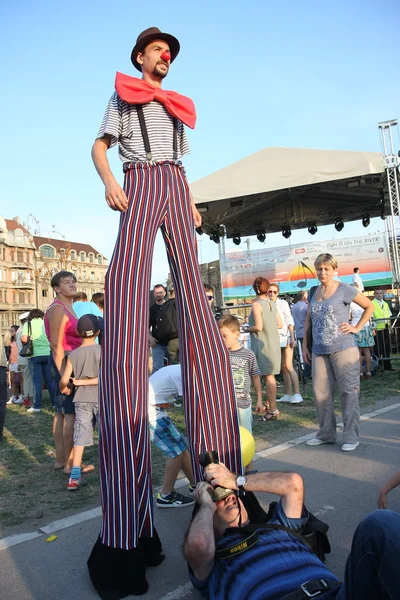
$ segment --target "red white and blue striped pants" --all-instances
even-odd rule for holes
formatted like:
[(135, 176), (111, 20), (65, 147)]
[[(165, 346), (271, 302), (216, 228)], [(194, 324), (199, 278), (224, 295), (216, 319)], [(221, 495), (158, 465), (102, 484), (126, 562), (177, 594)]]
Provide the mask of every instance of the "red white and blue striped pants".
[(120, 226), (115, 248), (106, 277), (105, 294), (103, 353), (100, 375), (100, 438), (101, 488), (103, 515), (101, 538), (105, 545), (116, 548), (129, 549), (136, 547), (138, 538), (153, 534), (153, 518), (150, 447), (148, 417), (148, 351), (149, 295), (153, 250), (157, 231), (161, 227), (176, 295), (185, 410), (188, 439), (196, 480), (202, 480), (202, 470), (198, 463), (198, 454), (207, 450), (217, 450), (222, 461), (234, 472), (242, 473), (237, 412), (232, 374), (228, 354), (207, 301), (197, 259), (195, 235), (188, 186), (183, 169), (177, 164), (167, 162), (159, 164), (137, 163), (126, 171), (124, 189), (129, 201), (128, 210), (121, 214)]

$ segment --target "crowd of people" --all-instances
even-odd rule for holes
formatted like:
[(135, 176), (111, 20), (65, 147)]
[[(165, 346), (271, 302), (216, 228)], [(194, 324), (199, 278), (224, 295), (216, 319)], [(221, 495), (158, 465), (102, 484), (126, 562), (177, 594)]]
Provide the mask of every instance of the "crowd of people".
[[(120, 212), (120, 228), (105, 282), (104, 322), (77, 287), (74, 274), (63, 270), (51, 279), (55, 298), (44, 315), (27, 315), (27, 327), (12, 326), (9, 359), (0, 347), (0, 393), (4, 392), (5, 373), (8, 365), (13, 403), (25, 404), (33, 415), (41, 410), (38, 381), (47, 377), (53, 380), (55, 467), (68, 475), (68, 490), (76, 491), (86, 483), (82, 476), (95, 466), (82, 464), (84, 448), (93, 443), (93, 423), (99, 418), (102, 513), (102, 527), (88, 563), (92, 581), (102, 597), (115, 598), (146, 591), (145, 566), (160, 564), (161, 544), (152, 519), (150, 437), (168, 458), (162, 487), (155, 502), (161, 508), (192, 506), (194, 499), (175, 492), (174, 483), (180, 467), (186, 472), (197, 506), (183, 546), (194, 586), (216, 598), (261, 597), (258, 586), (267, 586), (270, 599), (317, 597), (333, 592), (336, 598), (368, 598), (369, 574), (388, 564), (373, 598), (395, 597), (398, 583), (393, 573), (400, 553), (398, 543), (388, 536), (389, 527), (399, 528), (398, 518), (388, 511), (362, 525), (355, 537), (343, 587), (301, 541), (295, 545), (296, 535), (308, 517), (303, 505), (303, 481), (296, 473), (243, 474), (239, 424), (252, 431), (251, 383), (256, 391), (256, 411), (266, 423), (278, 420), (280, 413), (276, 402), (303, 403), (293, 360), (296, 337), (294, 318), (277, 285), (260, 276), (254, 283), (256, 298), (249, 316), (250, 350), (241, 346), (238, 319), (224, 315), (217, 324), (209, 305), (215, 300), (212, 288), (203, 289), (194, 231), (203, 223), (189, 190), (181, 159), (189, 150), (184, 125), (194, 128), (197, 113), (190, 98), (162, 89), (162, 82), (181, 47), (177, 38), (154, 27), (141, 32), (131, 53), (132, 65), (143, 75), (141, 80), (117, 72), (115, 87), (91, 152), (94, 164), (105, 187), (105, 198), (110, 208)], [(315, 264), (320, 285), (310, 289), (307, 306), (298, 310), (297, 319), (303, 318), (302, 357), (309, 367), (320, 430), (309, 445), (315, 446), (337, 440), (333, 396), (335, 383), (340, 391), (344, 423), (342, 451), (352, 451), (358, 447), (359, 426), (360, 348), (367, 348), (365, 328), (375, 310), (371, 302), (355, 287), (335, 281), (336, 261), (330, 254), (319, 255)], [(154, 306), (148, 314), (152, 255), (157, 230), (162, 229), (177, 297), (166, 300), (165, 286), (156, 286)], [(270, 492), (281, 496), (271, 520), (278, 528), (272, 538), (257, 526), (236, 492)], [(165, 409), (178, 397), (183, 397), (188, 441), (174, 426)], [(203, 471), (197, 454), (207, 441), (207, 448), (218, 450), (227, 466), (211, 464)], [(117, 142), (124, 173), (123, 189), (113, 174), (106, 154)], [(385, 303), (376, 296), (382, 343), (387, 343)], [(365, 539), (365, 530), (373, 530), (374, 555), (362, 570), (355, 568), (372, 547)], [(23, 357), (17, 343), (36, 345), (37, 354)], [(283, 376), (284, 396), (277, 399), (276, 374)], [(398, 480), (393, 478), (382, 492), (381, 505), (386, 504), (386, 494)], [(153, 361), (152, 375), (146, 371), (150, 347)], [(22, 373), (31, 373), (31, 388), (25, 387)], [(258, 569), (259, 560), (271, 559), (267, 568)], [(247, 538), (237, 537), (244, 525)], [(266, 399), (263, 403), (262, 378), (266, 388)], [(40, 358), (49, 352), (48, 366)], [(386, 354), (379, 358), (391, 368)], [(19, 358), (28, 358), (24, 370)]]

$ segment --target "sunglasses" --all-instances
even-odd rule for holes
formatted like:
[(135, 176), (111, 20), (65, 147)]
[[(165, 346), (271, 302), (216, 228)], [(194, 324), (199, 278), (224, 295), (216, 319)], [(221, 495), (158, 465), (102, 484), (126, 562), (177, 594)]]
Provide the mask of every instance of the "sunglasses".
[(278, 291), (270, 290), (269, 289), (268, 294), (272, 294), (277, 295), (279, 292)]
[(214, 299), (214, 296), (212, 295), (207, 295), (207, 299), (210, 301)]

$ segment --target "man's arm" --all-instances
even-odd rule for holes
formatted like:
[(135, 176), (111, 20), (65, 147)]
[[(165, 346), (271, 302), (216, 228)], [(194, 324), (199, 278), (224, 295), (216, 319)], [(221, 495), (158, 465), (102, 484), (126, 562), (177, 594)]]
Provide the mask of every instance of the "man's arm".
[(186, 534), (183, 549), (184, 555), (192, 570), (194, 577), (201, 581), (205, 580), (210, 574), (214, 566), (215, 548), (215, 542), (213, 526), (213, 516), (216, 509), (215, 503), (212, 500), (209, 491), (211, 487), (207, 482), (201, 482), (197, 484), (195, 491), (195, 498), (200, 507), (197, 513), (191, 523), (189, 529)]
[(381, 509), (387, 509), (387, 500), (386, 496), (391, 490), (400, 485), (400, 472), (397, 472), (382, 488), (379, 493), (378, 502), (378, 507)]
[[(292, 472), (264, 472), (250, 475), (247, 476), (247, 481), (245, 487), (245, 491), (270, 493), (275, 494), (281, 497), (283, 509), (288, 518), (301, 518), (304, 496), (304, 490), (303, 481), (300, 475)], [(229, 471), (223, 463), (211, 464), (205, 468), (204, 473), (207, 480), (214, 486), (218, 485), (230, 489), (237, 490), (236, 480), (237, 476)]]
[(106, 153), (110, 146), (111, 142), (111, 137), (109, 134), (105, 134), (102, 138), (96, 139), (93, 145), (91, 155), (96, 169), (105, 187), (105, 198), (110, 208), (117, 211), (124, 212), (128, 206), (128, 201), (124, 191), (123, 190), (116, 180), (110, 168)]

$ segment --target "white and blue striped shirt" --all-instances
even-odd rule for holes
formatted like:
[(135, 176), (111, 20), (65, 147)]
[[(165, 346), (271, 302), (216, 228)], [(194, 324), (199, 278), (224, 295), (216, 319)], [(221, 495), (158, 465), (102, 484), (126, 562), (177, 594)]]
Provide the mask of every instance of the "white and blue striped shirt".
[[(119, 158), (124, 162), (147, 162), (146, 153), (137, 113), (136, 106), (128, 103), (121, 99), (115, 91), (107, 106), (99, 132), (96, 139), (102, 138), (106, 133), (111, 136), (111, 147), (119, 143)], [(143, 112), (148, 134), (152, 156), (152, 161), (174, 160), (173, 151), (173, 140), (174, 120), (163, 105), (155, 100), (143, 106)], [(178, 159), (190, 151), (183, 124), (178, 120), (177, 131)]]

